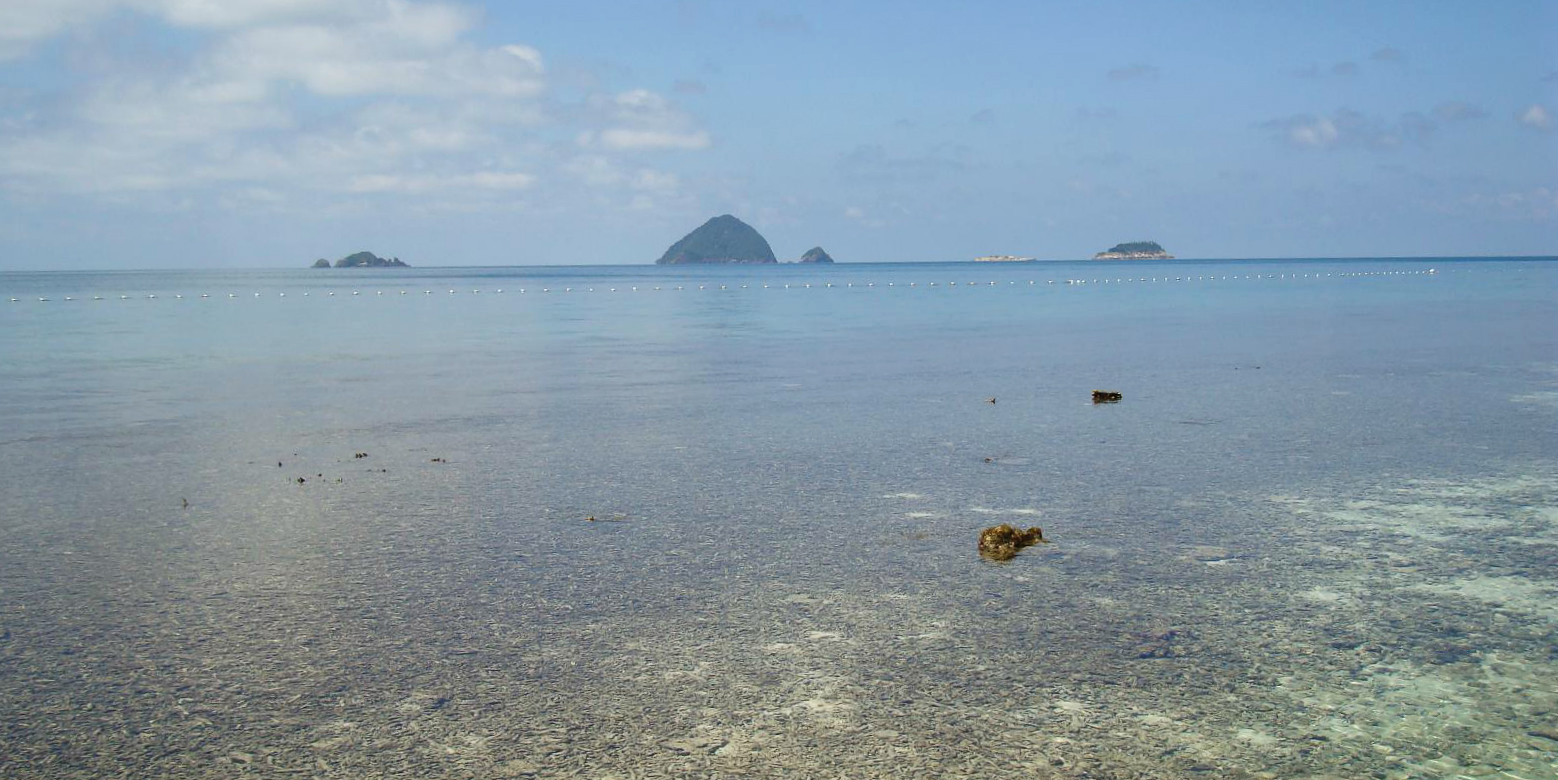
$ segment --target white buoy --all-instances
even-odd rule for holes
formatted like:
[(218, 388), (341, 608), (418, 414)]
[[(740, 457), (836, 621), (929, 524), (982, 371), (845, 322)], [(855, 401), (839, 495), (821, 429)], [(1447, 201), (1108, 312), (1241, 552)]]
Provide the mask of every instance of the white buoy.
[(208, 298), (209, 296), (209, 294), (203, 294), (202, 293), (201, 298)]
[(63, 299), (66, 301), (72, 301), (75, 299), (69, 296), (67, 296)]

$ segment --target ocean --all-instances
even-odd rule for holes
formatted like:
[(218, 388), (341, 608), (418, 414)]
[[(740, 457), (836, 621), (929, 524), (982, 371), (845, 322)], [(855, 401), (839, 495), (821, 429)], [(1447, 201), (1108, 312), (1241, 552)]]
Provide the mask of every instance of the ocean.
[[(976, 263), (737, 267), (652, 266), (0, 273), (0, 777), (146, 777), (1555, 778), (1558, 767), (1558, 259), (1409, 259)], [(1047, 540), (999, 563), (977, 554), (981, 528), (1041, 526)], [(1120, 392), (1119, 403), (1093, 404), (1096, 389)]]

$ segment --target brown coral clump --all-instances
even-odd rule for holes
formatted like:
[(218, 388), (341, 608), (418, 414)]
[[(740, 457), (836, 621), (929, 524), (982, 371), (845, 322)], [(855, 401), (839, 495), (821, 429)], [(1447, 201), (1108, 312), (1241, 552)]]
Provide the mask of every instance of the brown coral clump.
[(979, 552), (983, 557), (996, 561), (1008, 561), (1015, 557), (1019, 549), (1038, 543), (1049, 543), (1043, 536), (1042, 531), (1039, 527), (1031, 527), (1024, 531), (1005, 523), (985, 529), (980, 535), (978, 547)]

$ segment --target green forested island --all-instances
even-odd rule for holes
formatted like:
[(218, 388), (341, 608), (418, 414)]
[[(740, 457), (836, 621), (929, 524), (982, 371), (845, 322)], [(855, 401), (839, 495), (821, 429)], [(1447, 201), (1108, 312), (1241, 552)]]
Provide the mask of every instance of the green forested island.
[(769, 244), (755, 229), (733, 216), (726, 214), (711, 219), (672, 245), (656, 264), (751, 263), (777, 263), (777, 259)]
[(1139, 259), (1175, 259), (1168, 253), (1155, 241), (1135, 241), (1118, 244), (1108, 250), (1095, 254), (1092, 258), (1096, 260)]
[(812, 263), (831, 264), (835, 262), (831, 256), (819, 246), (807, 251), (797, 262), (802, 263)]
[[(397, 258), (382, 258), (369, 251), (360, 251), (337, 260), (332, 267), (339, 268), (390, 267), (405, 268), (410, 266)], [(332, 268), (331, 262), (321, 257), (313, 264), (312, 268)]]

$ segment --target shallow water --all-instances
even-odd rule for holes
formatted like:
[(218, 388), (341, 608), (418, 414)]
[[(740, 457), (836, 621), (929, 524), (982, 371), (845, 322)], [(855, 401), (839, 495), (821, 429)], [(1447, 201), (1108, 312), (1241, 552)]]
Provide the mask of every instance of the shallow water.
[[(693, 269), (641, 267), (0, 275), (0, 361), (0, 770), (6, 777), (257, 776), (1370, 777), (1558, 777), (1558, 578), (1558, 261), (1406, 260), (974, 264)], [(1041, 525), (1054, 542), (997, 565), (974, 554), (979, 529), (1000, 522)], [(1121, 404), (1091, 405), (1093, 388), (1121, 390)]]

